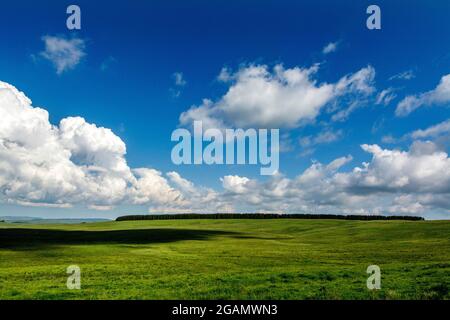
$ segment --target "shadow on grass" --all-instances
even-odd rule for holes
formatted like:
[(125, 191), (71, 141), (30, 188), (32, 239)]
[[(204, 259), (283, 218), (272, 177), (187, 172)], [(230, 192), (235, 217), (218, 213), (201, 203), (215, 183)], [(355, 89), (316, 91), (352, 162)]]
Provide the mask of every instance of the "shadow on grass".
[(41, 229), (9, 228), (11, 229), (0, 229), (0, 248), (4, 248), (16, 250), (40, 248), (46, 246), (69, 245), (74, 245), (81, 244), (85, 245), (94, 244), (140, 244), (163, 243), (173, 242), (185, 240), (207, 240), (212, 237), (219, 236), (238, 236), (238, 233), (212, 230), (169, 229), (149, 229), (127, 230), (99, 231), (72, 231)]

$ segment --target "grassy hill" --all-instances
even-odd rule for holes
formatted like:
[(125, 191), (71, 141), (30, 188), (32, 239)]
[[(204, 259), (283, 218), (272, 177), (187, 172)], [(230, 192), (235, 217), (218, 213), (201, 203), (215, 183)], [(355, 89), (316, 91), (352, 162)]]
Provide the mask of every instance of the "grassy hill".
[[(450, 221), (359, 221), (337, 220), (290, 220), (286, 219), (242, 220), (170, 220), (113, 222), (61, 225), (56, 224), (38, 225), (0, 223), (0, 299), (450, 299)], [(369, 291), (366, 286), (366, 267), (374, 264), (380, 266), (382, 274), (382, 288), (378, 291)], [(82, 290), (67, 290), (66, 285), (66, 268), (70, 265), (79, 265), (82, 271)]]

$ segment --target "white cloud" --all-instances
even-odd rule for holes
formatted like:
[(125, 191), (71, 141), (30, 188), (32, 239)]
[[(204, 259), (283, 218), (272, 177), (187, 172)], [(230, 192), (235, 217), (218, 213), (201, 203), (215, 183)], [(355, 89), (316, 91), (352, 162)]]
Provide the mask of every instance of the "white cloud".
[(309, 78), (318, 70), (316, 66), (306, 69), (297, 68), (284, 70), (283, 66), (279, 65), (274, 68), (273, 75), (268, 71), (266, 66), (254, 66), (240, 70), (235, 76), (236, 81), (218, 103), (211, 110), (212, 112), (223, 113), (225, 118), (239, 127), (264, 127), (268, 128), (291, 127), (296, 127), (301, 119), (310, 120), (315, 118), (319, 112), (321, 107), (327, 103), (333, 96), (333, 86), (326, 84), (316, 86)]
[(349, 174), (344, 174), (339, 177), (339, 181), (347, 188), (354, 192), (365, 193), (387, 192), (426, 193), (430, 192), (443, 193), (450, 193), (450, 160), (445, 152), (439, 150), (436, 145), (431, 142), (414, 142), (409, 151), (393, 150), (383, 149), (377, 145), (362, 145), (363, 150), (372, 154), (373, 158), (370, 164), (364, 164), (362, 168), (356, 168)]
[(330, 42), (323, 48), (322, 53), (324, 54), (328, 54), (336, 51), (338, 47), (339, 43), (340, 42)]
[(220, 194), (211, 189), (196, 186), (175, 172), (167, 172), (167, 179), (161, 172), (151, 168), (130, 168), (125, 160), (126, 144), (108, 128), (99, 127), (86, 121), (80, 117), (70, 117), (62, 119), (58, 125), (50, 124), (47, 110), (31, 106), (31, 102), (25, 95), (9, 84), (0, 81), (0, 201), (21, 205), (65, 208), (78, 205), (97, 210), (110, 210), (117, 205), (144, 205), (149, 207), (151, 212), (215, 212), (234, 211), (232, 204), (221, 199)]
[(217, 128), (230, 127), (285, 128), (294, 128), (299, 126), (303, 123), (313, 121), (319, 114), (324, 106), (340, 97), (347, 95), (368, 95), (374, 92), (373, 82), (376, 71), (371, 67), (364, 68), (353, 74), (347, 75), (334, 84), (318, 83), (313, 77), (320, 66), (316, 64), (309, 68), (295, 67), (287, 70), (281, 65), (276, 65), (271, 72), (267, 65), (252, 65), (243, 67), (233, 74), (226, 69), (222, 69), (219, 78), (230, 84), (227, 93), (216, 102), (207, 99), (199, 106), (193, 106), (187, 111), (180, 114), (180, 125), (189, 126), (195, 120), (203, 120), (204, 126)]
[[(4, 202), (22, 205), (68, 208), (74, 205), (81, 205), (98, 210), (109, 210), (115, 206), (124, 204), (149, 206), (149, 212), (229, 212), (236, 211), (257, 212), (356, 213), (363, 214), (386, 213), (409, 214), (450, 214), (450, 157), (436, 145), (430, 141), (414, 142), (408, 150), (384, 149), (377, 145), (362, 145), (363, 150), (372, 155), (371, 161), (344, 172), (344, 166), (350, 165), (352, 159), (351, 155), (335, 159), (326, 165), (316, 162), (295, 178), (288, 178), (279, 173), (264, 181), (236, 175), (222, 177), (223, 192), (195, 185), (175, 172), (164, 174), (152, 168), (130, 168), (125, 160), (126, 148), (124, 142), (109, 129), (96, 126), (79, 117), (64, 118), (58, 125), (50, 124), (47, 110), (34, 107), (25, 95), (9, 84), (0, 81), (0, 199)], [(418, 135), (422, 138), (431, 137), (446, 130), (446, 125), (442, 124), (425, 130)], [(330, 141), (325, 135), (317, 141)]]
[[(367, 103), (366, 98), (375, 92), (376, 90), (374, 86), (375, 70), (373, 67), (369, 66), (364, 68), (353, 74), (347, 75), (340, 79), (336, 85), (337, 96), (342, 96), (344, 97), (343, 101), (338, 101), (334, 104), (338, 106), (338, 111), (330, 117), (332, 121), (346, 121), (352, 113), (359, 108), (363, 107)], [(339, 110), (339, 104), (347, 104), (347, 107)]]
[(67, 71), (75, 68), (80, 62), (82, 58), (86, 55), (85, 48), (85, 43), (83, 39), (75, 38), (70, 39), (66, 39), (62, 37), (52, 36), (47, 35), (41, 38), (45, 44), (45, 50), (40, 53), (41, 56), (53, 63), (53, 64), (56, 69), (57, 74), (61, 74)]
[(74, 207), (70, 204), (66, 203), (37, 203), (25, 201), (18, 200), (8, 199), (7, 203), (20, 205), (22, 206), (31, 207), (35, 207), (54, 208), (70, 208)]
[(200, 106), (193, 106), (188, 110), (182, 113), (179, 118), (180, 124), (184, 126), (191, 126), (194, 121), (202, 121), (202, 125), (205, 130), (211, 128), (216, 128), (221, 129), (226, 128), (226, 126), (223, 119), (214, 115), (218, 110), (212, 101), (205, 98)]
[(276, 175), (265, 182), (237, 176), (228, 176), (223, 178), (224, 188), (229, 192), (222, 196), (248, 212), (273, 212), (322, 213), (373, 214), (432, 215), (444, 212), (450, 213), (450, 159), (446, 153), (440, 150), (432, 142), (414, 142), (408, 151), (383, 149), (377, 145), (362, 145), (363, 150), (373, 155), (371, 161), (349, 171), (341, 172), (343, 167), (353, 161), (351, 156), (339, 158), (326, 165), (316, 162), (295, 178), (289, 179), (280, 174)]
[(402, 196), (395, 197), (393, 201), (391, 206), (389, 207), (387, 211), (392, 214), (415, 214), (415, 215), (423, 213), (425, 209), (424, 205), (417, 201), (415, 197), (411, 195), (400, 195)]
[(183, 178), (176, 172), (170, 172), (166, 174), (172, 182), (178, 187), (186, 193), (187, 193), (191, 194), (196, 192), (196, 188), (192, 182)]
[(450, 102), (450, 73), (441, 78), (440, 82), (436, 88), (430, 91), (416, 95), (411, 95), (406, 97), (397, 105), (396, 112), (396, 116), (406, 116), (417, 109), (423, 106), (440, 105), (445, 104)]
[(345, 157), (341, 157), (334, 160), (327, 165), (326, 169), (331, 172), (334, 172), (340, 169), (340, 168), (353, 160), (353, 156), (349, 155)]
[(355, 73), (342, 77), (335, 86), (335, 90), (337, 94), (342, 95), (348, 93), (362, 93), (368, 95), (372, 94), (376, 90), (373, 84), (375, 76), (375, 69), (369, 65), (368, 67), (361, 69)]
[(181, 205), (185, 203), (183, 192), (172, 187), (162, 174), (154, 169), (144, 168), (130, 169), (125, 159), (126, 149), (124, 142), (109, 129), (95, 126), (78, 117), (70, 117), (62, 119), (58, 126), (50, 124), (48, 112), (44, 109), (32, 107), (31, 102), (25, 95), (9, 84), (0, 81), (0, 196), (4, 201), (32, 206), (53, 206), (64, 207), (75, 204), (81, 204), (92, 208), (104, 210), (120, 204), (145, 204), (160, 205), (164, 204)]
[(245, 177), (233, 176), (229, 175), (222, 178), (221, 177), (222, 184), (224, 189), (233, 193), (240, 194), (242, 194), (248, 191), (247, 186), (247, 185), (250, 181), (251, 180)]
[(133, 169), (133, 172), (137, 178), (133, 185), (133, 189), (131, 192), (131, 198), (133, 203), (140, 204), (147, 204), (151, 203), (162, 204), (183, 204), (185, 200), (183, 198), (182, 193), (169, 185), (167, 180), (162, 175), (162, 173), (154, 169), (144, 168)]

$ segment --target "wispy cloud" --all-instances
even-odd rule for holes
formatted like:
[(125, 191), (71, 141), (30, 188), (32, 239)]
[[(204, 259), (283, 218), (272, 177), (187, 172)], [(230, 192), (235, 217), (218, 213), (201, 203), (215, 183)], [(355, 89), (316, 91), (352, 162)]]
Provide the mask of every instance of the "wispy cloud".
[(329, 130), (328, 129), (314, 136), (306, 136), (302, 138), (300, 138), (299, 142), (302, 147), (308, 147), (315, 146), (319, 144), (325, 144), (337, 141), (341, 138), (343, 134), (342, 130), (335, 131)]
[(187, 83), (187, 82), (184, 78), (184, 76), (182, 72), (175, 72), (173, 75), (173, 77), (175, 81), (175, 85), (178, 86), (182, 87), (186, 85)]
[(187, 81), (186, 81), (182, 72), (174, 72), (172, 75), (172, 77), (174, 81), (174, 87), (173, 87), (168, 90), (172, 93), (173, 97), (178, 98), (181, 94), (181, 88), (187, 85)]
[(393, 80), (397, 79), (402, 80), (410, 80), (414, 78), (415, 78), (415, 74), (414, 74), (413, 70), (408, 70), (397, 74), (390, 77), (389, 80)]
[(375, 103), (378, 105), (386, 105), (384, 106), (390, 105), (388, 104), (398, 96), (393, 92), (394, 90), (393, 88), (389, 88), (381, 91), (377, 96), (376, 101)]
[(300, 156), (308, 156), (314, 153), (316, 147), (319, 145), (329, 144), (339, 140), (343, 137), (343, 130), (334, 131), (331, 129), (325, 129), (324, 131), (320, 132), (316, 135), (311, 135), (305, 136), (299, 139), (299, 144), (303, 149)]
[(114, 58), (115, 57), (109, 56), (101, 63), (100, 68), (101, 71), (104, 71), (108, 70), (111, 66), (113, 64), (118, 61)]
[(448, 75), (443, 76), (440, 81), (436, 88), (427, 92), (416, 95), (411, 95), (406, 97), (397, 105), (396, 112), (396, 116), (406, 116), (417, 109), (423, 106), (437, 105), (444, 104), (450, 102), (450, 74), (446, 74)]
[(324, 54), (328, 54), (334, 52), (338, 49), (339, 43), (339, 41), (335, 41), (337, 42), (331, 42), (329, 43), (323, 48), (322, 53)]
[(422, 138), (434, 138), (439, 136), (443, 134), (447, 134), (450, 133), (450, 119), (435, 125), (429, 127), (425, 129), (418, 129), (411, 133), (411, 137), (415, 139)]
[(397, 138), (390, 135), (386, 135), (382, 137), (382, 142), (388, 144), (394, 144), (410, 140), (431, 140), (436, 143), (439, 139), (443, 137), (448, 138), (450, 131), (450, 119), (449, 119), (434, 125), (428, 127), (424, 129), (418, 129), (411, 132), (407, 133), (402, 136)]

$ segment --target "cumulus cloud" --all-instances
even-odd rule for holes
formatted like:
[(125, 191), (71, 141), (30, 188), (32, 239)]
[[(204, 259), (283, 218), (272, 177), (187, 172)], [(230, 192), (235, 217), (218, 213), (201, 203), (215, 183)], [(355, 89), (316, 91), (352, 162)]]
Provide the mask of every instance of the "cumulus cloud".
[(86, 121), (80, 117), (70, 117), (62, 119), (58, 125), (54, 125), (49, 122), (49, 115), (46, 110), (32, 106), (31, 100), (13, 86), (0, 81), (0, 197), (5, 202), (31, 206), (67, 207), (78, 203), (97, 210), (107, 210), (116, 205), (127, 204), (187, 206), (186, 193), (188, 183), (175, 173), (169, 173), (170, 181), (165, 178), (161, 172), (150, 168), (130, 168), (125, 160), (126, 144), (108, 128), (99, 127)]
[(178, 173), (173, 171), (166, 174), (172, 182), (182, 190), (186, 193), (192, 194), (196, 192), (196, 188), (192, 182), (188, 180), (181, 177)]
[(281, 65), (276, 65), (271, 71), (267, 65), (252, 65), (240, 68), (237, 72), (233, 73), (227, 69), (222, 69), (218, 79), (229, 84), (228, 91), (217, 102), (205, 99), (201, 105), (192, 107), (180, 115), (180, 125), (189, 126), (196, 120), (202, 120), (204, 126), (219, 128), (227, 127), (282, 128), (294, 128), (299, 126), (303, 123), (313, 121), (319, 114), (324, 106), (340, 97), (351, 95), (367, 95), (374, 92), (373, 82), (375, 74), (374, 69), (370, 66), (362, 69), (355, 73), (343, 77), (336, 83), (319, 83), (313, 78), (319, 68), (318, 64), (308, 68), (295, 67), (286, 69)]
[(371, 161), (355, 167), (349, 171), (342, 171), (343, 167), (351, 162), (353, 158), (349, 156), (338, 158), (327, 164), (316, 162), (295, 178), (290, 179), (279, 174), (265, 181), (236, 176), (227, 176), (222, 179), (225, 188), (228, 192), (223, 194), (236, 204), (247, 209), (247, 211), (317, 213), (378, 214), (424, 215), (431, 212), (450, 213), (450, 157), (431, 142), (414, 142), (408, 151), (384, 149), (377, 145), (362, 145), (362, 149), (372, 155)]
[(229, 175), (222, 178), (221, 179), (223, 187), (226, 190), (233, 193), (240, 194), (246, 193), (248, 191), (248, 187), (247, 185), (250, 181), (251, 180), (245, 177), (235, 176), (233, 176)]
[(410, 113), (423, 106), (439, 105), (446, 104), (450, 102), (450, 73), (441, 78), (440, 82), (436, 88), (430, 91), (416, 95), (411, 95), (404, 98), (397, 106), (396, 111), (396, 115), (401, 117), (409, 115)]
[(45, 50), (40, 53), (40, 55), (51, 62), (54, 66), (58, 75), (62, 74), (66, 71), (73, 69), (79, 64), (82, 58), (86, 55), (85, 48), (85, 40), (78, 38), (67, 39), (63, 37), (51, 36), (47, 35), (41, 38), (43, 39), (45, 46)]
[(320, 211), (322, 213), (326, 213), (328, 209), (336, 208), (336, 198), (339, 198), (338, 189), (331, 185), (327, 186), (329, 179), (344, 165), (348, 163), (352, 160), (351, 156), (336, 159), (327, 165), (323, 165), (319, 163), (315, 163), (296, 178), (290, 179), (281, 174), (271, 176), (268, 180), (264, 181), (237, 176), (227, 176), (222, 179), (224, 187), (227, 191), (223, 196), (231, 201), (237, 206), (242, 207), (244, 211), (253, 212), (295, 212), (299, 213)]
[(450, 160), (445, 152), (441, 151), (434, 143), (428, 141), (426, 142), (414, 142), (409, 151), (393, 150), (383, 149), (377, 145), (362, 145), (363, 150), (372, 154), (372, 159), (371, 163), (365, 164), (361, 168), (357, 167), (349, 174), (338, 176), (340, 183), (353, 192), (358, 193), (394, 192), (419, 193), (435, 192), (438, 193), (446, 193), (450, 192)]
[(396, 214), (409, 215), (413, 214), (415, 215), (419, 214), (419, 215), (423, 213), (426, 207), (418, 201), (414, 196), (410, 195), (401, 195), (393, 199), (392, 205), (388, 207), (387, 211), (392, 214)]

